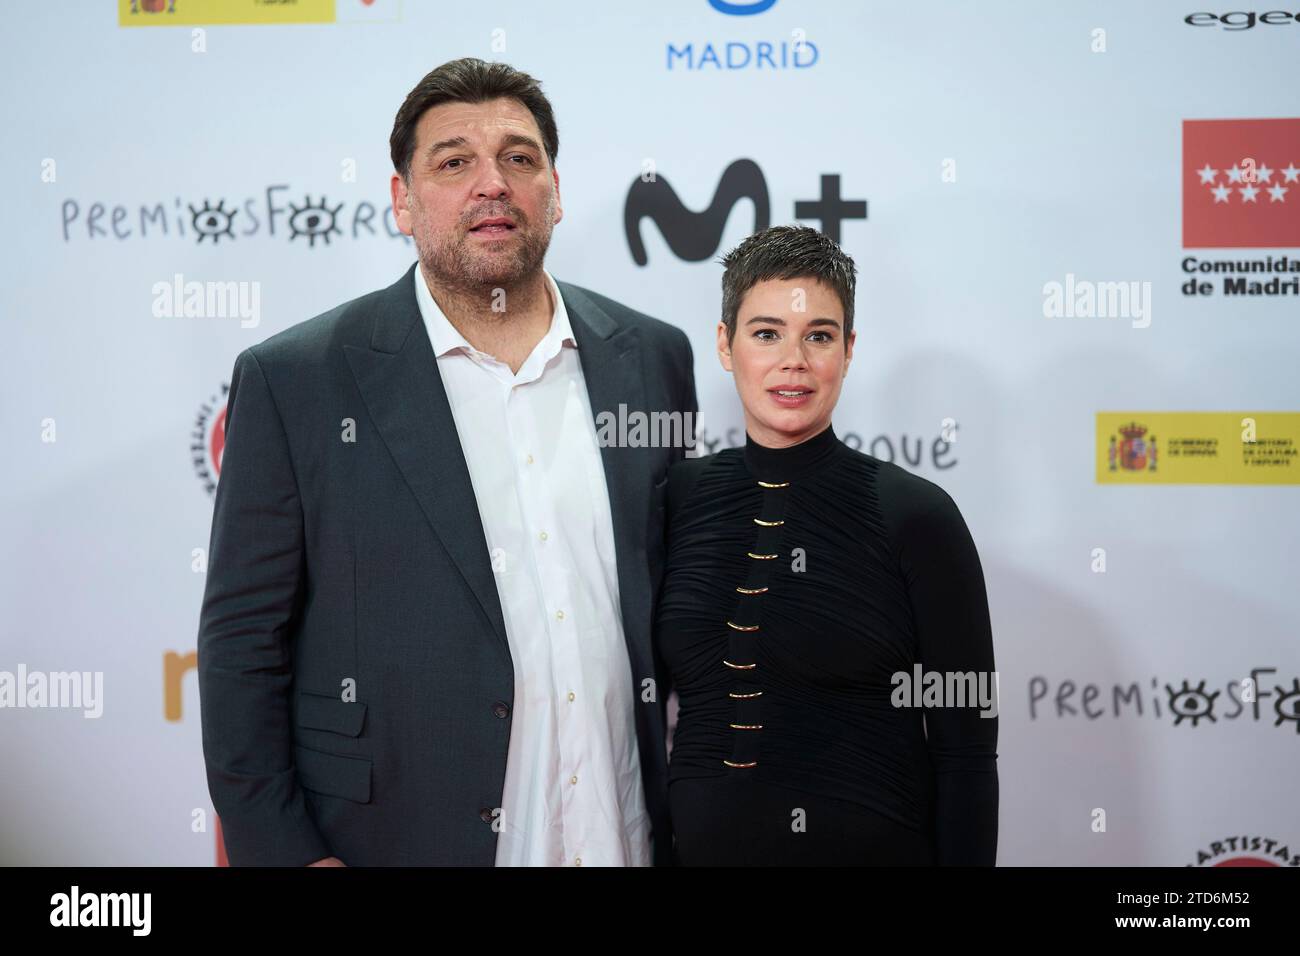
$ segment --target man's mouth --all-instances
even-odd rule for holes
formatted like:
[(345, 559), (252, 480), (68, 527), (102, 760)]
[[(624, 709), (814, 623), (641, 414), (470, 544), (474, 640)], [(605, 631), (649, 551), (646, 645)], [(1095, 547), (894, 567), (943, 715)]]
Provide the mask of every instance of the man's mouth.
[(515, 230), (516, 226), (512, 220), (502, 217), (496, 217), (483, 220), (472, 228), (470, 232), (482, 235), (503, 235)]

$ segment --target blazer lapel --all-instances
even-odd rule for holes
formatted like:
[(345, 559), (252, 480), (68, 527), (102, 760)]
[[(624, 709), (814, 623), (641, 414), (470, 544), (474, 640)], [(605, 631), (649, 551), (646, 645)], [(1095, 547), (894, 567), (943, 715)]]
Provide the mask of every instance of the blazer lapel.
[[(641, 466), (639, 450), (608, 444), (600, 449), (611, 511), (625, 638), (636, 674), (652, 675), (649, 625), (650, 603), (648, 572), (645, 550), (651, 482), (650, 469)], [(643, 379), (640, 334), (635, 328), (620, 326), (578, 287), (557, 281), (566, 305), (577, 347), (596, 428), (602, 411), (610, 413), (621, 422), (620, 404), (628, 411), (645, 411), (645, 384)]]
[(509, 647), (486, 540), (469, 472), (445, 390), (415, 296), (414, 264), (404, 277), (381, 294), (369, 348), (344, 345), (345, 354), (372, 419), (436, 534), (480, 603), (509, 661)]

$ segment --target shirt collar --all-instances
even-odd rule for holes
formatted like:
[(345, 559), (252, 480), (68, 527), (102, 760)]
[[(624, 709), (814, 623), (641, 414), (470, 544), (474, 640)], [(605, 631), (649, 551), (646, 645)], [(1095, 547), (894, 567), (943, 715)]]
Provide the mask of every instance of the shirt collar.
[[(463, 336), (447, 318), (434, 299), (423, 276), (422, 267), (418, 263), (414, 273), (417, 303), (436, 358), (459, 349), (469, 354), (481, 354)], [(547, 270), (542, 269), (556, 305), (549, 329), (538, 346), (548, 360), (560, 351), (564, 345), (577, 346), (565, 304), (557, 283)]]

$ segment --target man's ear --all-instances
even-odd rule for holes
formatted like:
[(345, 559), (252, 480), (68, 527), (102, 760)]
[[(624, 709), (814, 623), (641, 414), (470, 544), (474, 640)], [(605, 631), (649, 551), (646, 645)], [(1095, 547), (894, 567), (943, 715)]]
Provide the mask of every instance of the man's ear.
[(411, 216), (408, 205), (408, 190), (406, 182), (398, 173), (394, 172), (390, 182), (390, 189), (394, 219), (400, 231), (408, 236), (413, 234)]
[(562, 204), (560, 194), (558, 170), (553, 170), (553, 179), (555, 187), (556, 205), (556, 213), (554, 221), (556, 223), (560, 222), (563, 216)]
[(727, 328), (724, 322), (719, 322), (716, 330), (717, 340), (717, 350), (718, 356), (723, 368), (729, 372), (733, 371), (731, 348), (728, 341)]

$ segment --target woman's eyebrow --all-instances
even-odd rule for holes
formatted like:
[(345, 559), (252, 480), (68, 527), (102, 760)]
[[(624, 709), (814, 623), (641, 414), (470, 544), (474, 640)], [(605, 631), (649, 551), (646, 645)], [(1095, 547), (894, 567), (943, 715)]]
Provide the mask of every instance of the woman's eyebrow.
[[(786, 326), (785, 320), (779, 317), (771, 316), (763, 316), (761, 315), (752, 317), (744, 323), (746, 326), (758, 323), (762, 323)], [(840, 322), (834, 319), (827, 317), (819, 317), (809, 321), (808, 326), (832, 326), (836, 328), (840, 328)]]

